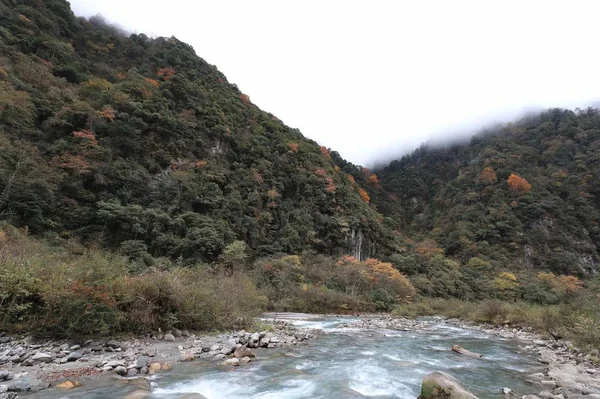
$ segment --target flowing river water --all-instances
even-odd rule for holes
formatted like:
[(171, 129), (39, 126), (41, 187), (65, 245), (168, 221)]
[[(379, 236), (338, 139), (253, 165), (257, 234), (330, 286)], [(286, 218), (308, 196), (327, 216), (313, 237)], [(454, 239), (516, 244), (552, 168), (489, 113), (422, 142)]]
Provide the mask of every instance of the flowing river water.
[[(460, 379), (475, 394), (481, 398), (500, 398), (502, 387), (510, 387), (518, 396), (536, 392), (535, 387), (525, 382), (526, 376), (542, 369), (534, 355), (519, 351), (518, 347), (522, 342), (507, 340), (478, 331), (456, 327), (439, 319), (425, 319), (427, 328), (417, 331), (402, 331), (342, 328), (335, 328), (342, 323), (349, 323), (358, 320), (350, 317), (317, 317), (306, 315), (291, 314), (282, 316), (299, 326), (324, 330), (322, 334), (305, 345), (288, 348), (255, 350), (258, 359), (234, 369), (215, 366), (214, 362), (201, 360), (189, 363), (177, 363), (172, 371), (152, 376), (152, 398), (179, 398), (185, 393), (199, 393), (210, 399), (232, 398), (281, 399), (304, 398), (416, 398), (419, 394), (422, 377), (435, 370), (445, 371)], [(137, 389), (131, 385), (101, 379), (71, 391), (45, 390), (34, 396), (48, 398), (120, 398)], [(455, 344), (482, 354), (483, 358), (477, 359), (460, 356), (449, 350)]]

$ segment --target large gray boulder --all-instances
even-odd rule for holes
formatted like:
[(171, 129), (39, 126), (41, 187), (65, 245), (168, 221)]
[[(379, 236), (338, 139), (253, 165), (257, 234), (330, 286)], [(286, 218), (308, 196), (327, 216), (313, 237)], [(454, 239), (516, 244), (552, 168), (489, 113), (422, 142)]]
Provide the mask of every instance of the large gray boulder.
[(423, 380), (419, 399), (477, 399), (477, 397), (467, 390), (459, 380), (452, 376), (444, 372), (436, 371), (425, 376)]

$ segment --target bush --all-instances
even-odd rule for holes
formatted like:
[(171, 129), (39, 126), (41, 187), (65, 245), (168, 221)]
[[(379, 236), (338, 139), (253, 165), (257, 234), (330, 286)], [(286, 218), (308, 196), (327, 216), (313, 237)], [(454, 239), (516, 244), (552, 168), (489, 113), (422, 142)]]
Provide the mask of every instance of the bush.
[(4, 225), (0, 231), (0, 327), (8, 329), (31, 330), (59, 335), (89, 335), (106, 334), (122, 331), (144, 331), (161, 327), (166, 329), (174, 327), (205, 330), (240, 328), (246, 326), (265, 309), (267, 300), (257, 289), (249, 277), (238, 272), (227, 275), (216, 273), (201, 265), (191, 268), (178, 267), (167, 270), (151, 269), (142, 274), (130, 275), (131, 262), (125, 257), (92, 251), (70, 253), (61, 247), (51, 247), (28, 237), (26, 233)]

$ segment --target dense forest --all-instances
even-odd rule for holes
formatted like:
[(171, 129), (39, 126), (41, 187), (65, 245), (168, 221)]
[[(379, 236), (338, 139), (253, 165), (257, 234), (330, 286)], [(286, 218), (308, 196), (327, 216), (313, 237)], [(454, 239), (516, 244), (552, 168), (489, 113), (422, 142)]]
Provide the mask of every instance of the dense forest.
[(143, 34), (128, 34), (98, 18), (76, 18), (65, 0), (0, 0), (0, 322), (6, 328), (38, 328), (63, 333), (99, 333), (177, 325), (192, 328), (228, 328), (265, 309), (327, 312), (389, 310), (423, 297), (456, 298), (465, 301), (497, 299), (549, 306), (568, 302), (580, 294), (598, 271), (600, 248), (600, 113), (594, 109), (572, 111), (555, 109), (477, 134), (469, 143), (438, 148), (425, 146), (375, 171), (345, 161), (337, 152), (321, 146), (258, 107), (215, 67), (198, 57), (192, 47), (174, 38), (151, 38)]

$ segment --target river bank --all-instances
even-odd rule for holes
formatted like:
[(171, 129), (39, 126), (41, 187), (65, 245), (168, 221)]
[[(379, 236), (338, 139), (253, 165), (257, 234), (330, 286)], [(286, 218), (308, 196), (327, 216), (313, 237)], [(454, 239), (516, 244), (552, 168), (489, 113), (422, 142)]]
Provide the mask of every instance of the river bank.
[[(265, 324), (262, 331), (239, 331), (228, 334), (212, 335), (194, 334), (184, 331), (157, 332), (133, 339), (89, 340), (84, 342), (37, 340), (30, 336), (0, 336), (0, 398), (11, 398), (16, 394), (37, 391), (51, 386), (71, 389), (99, 378), (109, 379), (114, 378), (134, 384), (139, 388), (138, 396), (149, 392), (151, 376), (179, 367), (176, 363), (201, 360), (219, 368), (246, 367), (246, 363), (255, 361), (254, 352), (264, 350), (302, 345), (321, 334), (322, 330), (310, 329), (312, 315), (305, 321), (290, 321), (271, 313), (260, 321)], [(541, 371), (523, 377), (539, 392), (537, 396), (542, 399), (583, 398), (600, 399), (600, 372), (592, 362), (593, 356), (581, 354), (567, 342), (556, 342), (545, 340), (536, 334), (518, 329), (483, 325), (475, 325), (452, 319), (444, 319), (444, 323), (458, 328), (481, 332), (502, 340), (515, 340), (521, 343), (517, 351), (537, 355)], [(371, 335), (394, 336), (394, 332), (406, 332), (425, 333), (437, 324), (429, 321), (379, 315), (361, 315), (350, 320), (330, 326), (343, 333), (359, 330), (373, 331)], [(361, 342), (352, 342), (360, 350)]]
[(38, 339), (31, 335), (11, 336), (4, 334), (0, 337), (0, 399), (14, 399), (18, 393), (36, 392), (54, 386), (63, 389), (72, 389), (85, 384), (92, 379), (103, 378), (124, 378), (137, 379), (137, 384), (144, 389), (149, 389), (148, 376), (172, 369), (176, 363), (203, 359), (223, 367), (235, 367), (252, 361), (254, 357), (253, 349), (290, 347), (305, 344), (308, 340), (316, 337), (319, 331), (297, 327), (285, 321), (269, 320), (264, 330), (244, 331), (213, 335), (195, 334), (185, 330), (160, 331), (131, 339), (112, 339), (77, 341), (67, 340)]

